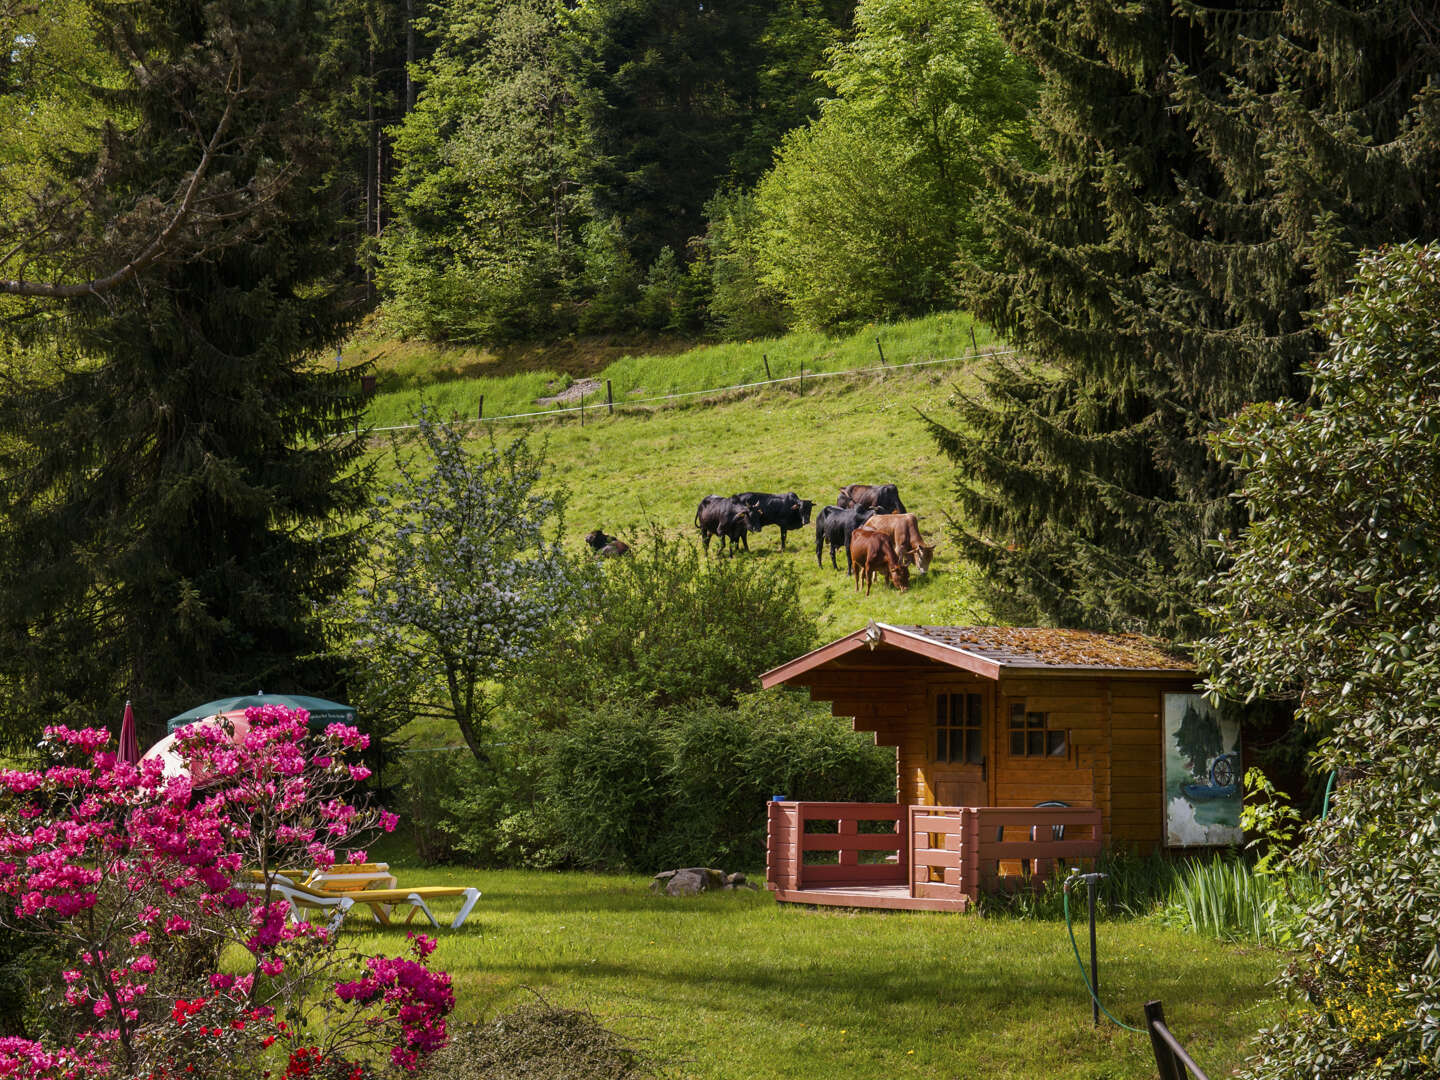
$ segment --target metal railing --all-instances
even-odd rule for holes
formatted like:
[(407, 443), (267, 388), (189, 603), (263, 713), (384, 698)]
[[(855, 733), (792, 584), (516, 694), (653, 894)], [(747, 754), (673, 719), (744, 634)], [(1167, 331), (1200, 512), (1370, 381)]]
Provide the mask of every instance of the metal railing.
[(1146, 1024), (1150, 1037), (1160, 1080), (1186, 1080), (1187, 1071), (1196, 1080), (1209, 1080), (1208, 1076), (1193, 1060), (1165, 1025), (1162, 1007), (1160, 1001), (1150, 1001), (1145, 1004)]

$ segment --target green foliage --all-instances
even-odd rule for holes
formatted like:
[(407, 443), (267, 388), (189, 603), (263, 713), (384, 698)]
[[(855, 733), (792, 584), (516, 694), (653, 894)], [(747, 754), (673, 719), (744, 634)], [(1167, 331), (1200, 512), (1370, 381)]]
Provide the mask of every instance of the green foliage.
[(1312, 879), (1302, 874), (1277, 874), (1263, 872), (1247, 858), (1219, 856), (1187, 862), (1177, 876), (1172, 893), (1160, 916), (1171, 924), (1224, 941), (1241, 941), (1285, 947), (1294, 945), (1299, 918), (1318, 893)]
[(1246, 771), (1244, 779), (1244, 803), (1241, 814), (1241, 828), (1250, 839), (1246, 846), (1251, 849), (1261, 849), (1261, 854), (1254, 866), (1255, 874), (1262, 875), (1277, 872), (1277, 864), (1290, 852), (1302, 821), (1300, 815), (1290, 803), (1289, 796), (1275, 787), (1259, 768), (1251, 768)]
[(676, 5), (665, 0), (590, 0), (573, 11), (568, 37), (578, 113), (590, 164), (585, 183), (598, 217), (623, 221), (627, 246), (639, 266), (649, 265), (664, 246), (683, 252), (689, 239), (704, 232), (703, 206), (718, 189), (752, 184), (769, 162), (770, 153), (786, 130), (813, 112), (818, 89), (812, 75), (832, 32), (822, 8), (811, 0), (738, 0), (718, 6)]
[(562, 725), (590, 700), (607, 699), (664, 705), (701, 700), (728, 703), (739, 693), (754, 688), (758, 674), (810, 649), (817, 635), (816, 623), (800, 607), (795, 571), (787, 564), (740, 558), (706, 558), (692, 541), (668, 539), (658, 531), (635, 543), (629, 556), (577, 567), (579, 598), (566, 619), (551, 623), (552, 634), (515, 673), (506, 688), (510, 700), (550, 725)]
[(579, 329), (583, 332), (634, 329), (634, 309), (640, 298), (641, 272), (629, 250), (619, 220), (610, 217), (591, 220), (582, 228), (581, 275), (580, 280), (586, 299), (579, 318)]
[(545, 467), (544, 452), (533, 450), (523, 435), (509, 443), (472, 451), (456, 428), (436, 422), (427, 410), (421, 410), (415, 435), (421, 450), (407, 456), (399, 439), (393, 441), (395, 482), (372, 498), (368, 511), (370, 534), (376, 542), (354, 594), (337, 600), (333, 623), (349, 632), (341, 647), (353, 660), (368, 659), (411, 715), (452, 717), (476, 758), (484, 760), (485, 723), (494, 706), (490, 683), (522, 660), (559, 617), (570, 582), (557, 539), (563, 529), (564, 494), (542, 493), (537, 487)]
[(528, 336), (627, 331), (640, 327), (697, 331), (707, 326), (708, 262), (690, 255), (690, 240), (704, 232), (703, 206), (717, 190), (751, 184), (763, 172), (783, 132), (814, 115), (815, 71), (835, 33), (830, 14), (815, 0), (788, 0), (779, 6), (750, 0), (717, 8), (678, 9), (650, 0), (605, 0), (570, 6), (543, 0), (442, 0), (421, 23), (435, 41), (434, 55), (413, 66), (421, 90), (416, 105), (393, 130), (398, 172), (389, 192), (396, 216), (381, 236), (379, 284), (389, 293), (385, 316), (393, 332), (461, 342), (506, 342)]
[(707, 258), (712, 293), (709, 305), (709, 313), (723, 337), (734, 340), (770, 337), (785, 332), (790, 319), (783, 296), (765, 283), (760, 267), (759, 244), (759, 218), (754, 195), (741, 190), (716, 194), (706, 206), (707, 228), (701, 244)]
[(1216, 690), (1233, 697), (1292, 696), (1300, 719), (1322, 736), (1316, 771), (1341, 770), (1329, 818), (1308, 824), (1291, 864), (1315, 876), (1319, 890), (1296, 935), (1302, 952), (1281, 978), (1302, 1004), (1265, 1033), (1248, 1075), (1258, 1078), (1415, 1076), (1432, 1074), (1440, 1041), (1440, 845), (1440, 632), (1440, 574), (1432, 551), (1440, 514), (1432, 494), (1440, 473), (1440, 423), (1432, 404), (1440, 390), (1440, 357), (1434, 345), (1435, 310), (1440, 309), (1440, 249), (1408, 243), (1362, 257), (1352, 292), (1327, 309), (1320, 324), (1330, 336), (1330, 350), (1309, 372), (1315, 384), (1309, 405), (1264, 404), (1245, 411), (1217, 440), (1219, 451), (1245, 475), (1241, 493), (1254, 523), (1229, 545), (1230, 568), (1218, 581), (1215, 616), (1224, 630), (1202, 648)]
[(1440, 43), (1398, 4), (1264, 4), (1220, 12), (1195, 4), (1144, 3), (1123, 8), (1097, 0), (1066, 4), (995, 0), (991, 5), (1011, 46), (1035, 63), (1044, 81), (1038, 130), (1048, 166), (1001, 175), (981, 214), (994, 254), (962, 269), (961, 300), (1035, 362), (993, 366), (982, 394), (957, 396), (953, 423), (935, 425), (939, 446), (956, 464), (961, 547), (985, 574), (987, 602), (1013, 621), (1134, 630), (1188, 640), (1205, 630), (1200, 583), (1217, 571), (1217, 554), (1204, 540), (1245, 525), (1232, 468), (1210, 456), (1205, 433), (1248, 402), (1305, 396), (1303, 369), (1322, 347), (1311, 314), (1345, 288), (1357, 249), (1382, 242), (1440, 235), (1440, 204), (1424, 192), (1440, 161), (1428, 81)]
[(588, 868), (656, 870), (692, 864), (751, 869), (764, 865), (767, 802), (774, 793), (809, 800), (894, 801), (894, 755), (831, 717), (827, 709), (814, 707), (789, 694), (743, 695), (734, 707), (702, 701), (662, 709), (646, 708), (627, 698), (613, 698), (576, 717), (554, 737), (539, 809), (553, 837), (552, 852), (566, 864)]
[(921, 313), (951, 304), (951, 265), (960, 250), (976, 245), (971, 209), (987, 167), (1015, 158), (1034, 159), (1026, 131), (1037, 85), (1031, 67), (1008, 51), (981, 0), (875, 0), (858, 8), (854, 39), (831, 50), (822, 77), (835, 94), (816, 121), (787, 135), (756, 195), (760, 216), (759, 257), (764, 283), (782, 296), (803, 326), (833, 327)]
[(415, 107), (395, 129), (394, 148), (400, 167), (392, 199), (399, 217), (382, 235), (380, 283), (391, 295), (386, 317), (397, 332), (450, 341), (492, 341), (555, 331), (563, 321), (564, 284), (576, 273), (576, 230), (583, 219), (574, 134), (566, 118), (572, 100), (558, 50), (559, 8), (546, 0), (449, 0), (436, 6), (429, 24), (438, 41), (433, 57), (417, 66), (416, 77), (422, 88)]
[[(65, 27), (85, 31), (88, 62), (59, 80), (57, 94), (87, 96), (79, 131), (6, 144), (5, 179), (37, 183), (61, 201), (44, 224), (25, 217), (45, 205), (0, 198), (2, 249), (76, 294), (11, 300), (0, 337), (5, 370), (0, 400), (0, 697), (7, 719), (2, 738), (23, 746), (39, 724), (117, 716), (125, 697), (137, 701), (144, 740), (168, 714), (239, 688), (287, 687), (340, 696), (316, 612), (346, 582), (357, 551), (349, 519), (364, 498), (363, 442), (355, 435), (359, 397), (352, 375), (316, 374), (311, 361), (346, 336), (358, 311), (345, 274), (352, 260), (341, 231), (343, 187), (335, 177), (340, 145), (321, 118), (354, 73), (318, 63), (332, 10), (327, 4), (227, 0), (211, 4), (87, 4), (66, 8)], [(182, 220), (177, 205), (212, 141), (205, 177)], [(134, 274), (113, 287), (88, 289), (82, 283), (130, 265)], [(173, 221), (176, 226), (151, 262), (140, 257)], [(48, 84), (50, 56), (27, 76)]]

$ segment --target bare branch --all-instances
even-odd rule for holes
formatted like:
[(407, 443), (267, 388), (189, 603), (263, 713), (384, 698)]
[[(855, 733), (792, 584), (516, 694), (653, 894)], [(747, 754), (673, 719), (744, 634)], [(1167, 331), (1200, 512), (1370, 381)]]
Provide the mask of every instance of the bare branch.
[(178, 232), (190, 217), (207, 172), (231, 124), (235, 102), (242, 92), (239, 86), (239, 64), (237, 59), (227, 79), (225, 108), (188, 183), (175, 213), (169, 222), (142, 251), (124, 265), (107, 275), (81, 283), (67, 284), (7, 279), (0, 279), (0, 294), (61, 299), (103, 294), (126, 283), (172, 250), (172, 244)]

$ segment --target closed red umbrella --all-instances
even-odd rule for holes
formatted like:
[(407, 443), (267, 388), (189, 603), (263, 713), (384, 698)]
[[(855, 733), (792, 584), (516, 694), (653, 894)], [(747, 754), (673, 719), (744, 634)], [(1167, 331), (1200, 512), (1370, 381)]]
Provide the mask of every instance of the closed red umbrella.
[(137, 738), (135, 721), (131, 701), (126, 701), (119, 738), (119, 744), (117, 756), (117, 762), (138, 763), (141, 757)]

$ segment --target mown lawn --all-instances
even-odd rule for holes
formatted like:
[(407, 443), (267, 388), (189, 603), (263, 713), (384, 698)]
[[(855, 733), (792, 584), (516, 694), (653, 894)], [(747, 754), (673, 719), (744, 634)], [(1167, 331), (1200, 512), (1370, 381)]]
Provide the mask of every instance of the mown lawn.
[[(439, 931), (435, 961), (453, 974), (459, 1019), (489, 1019), (539, 994), (553, 1005), (589, 1008), (605, 1024), (639, 1040), (669, 1065), (669, 1076), (702, 1080), (830, 1080), (883, 1077), (1137, 1079), (1155, 1075), (1148, 1038), (1109, 1025), (1095, 1029), (1063, 922), (922, 913), (862, 912), (780, 906), (764, 890), (678, 899), (652, 895), (643, 876), (413, 869), (400, 871), (402, 883), (474, 883), (485, 893), (464, 929)], [(1099, 933), (1102, 1000), (1120, 1019), (1139, 1026), (1144, 1001), (1162, 999), (1169, 1024), (1212, 1077), (1225, 1076), (1244, 1056), (1247, 1039), (1280, 1007), (1266, 983), (1280, 965), (1276, 953), (1223, 945), (1139, 919), (1102, 922)], [(372, 929), (352, 916), (349, 928), (366, 948), (399, 949), (401, 932)]]

